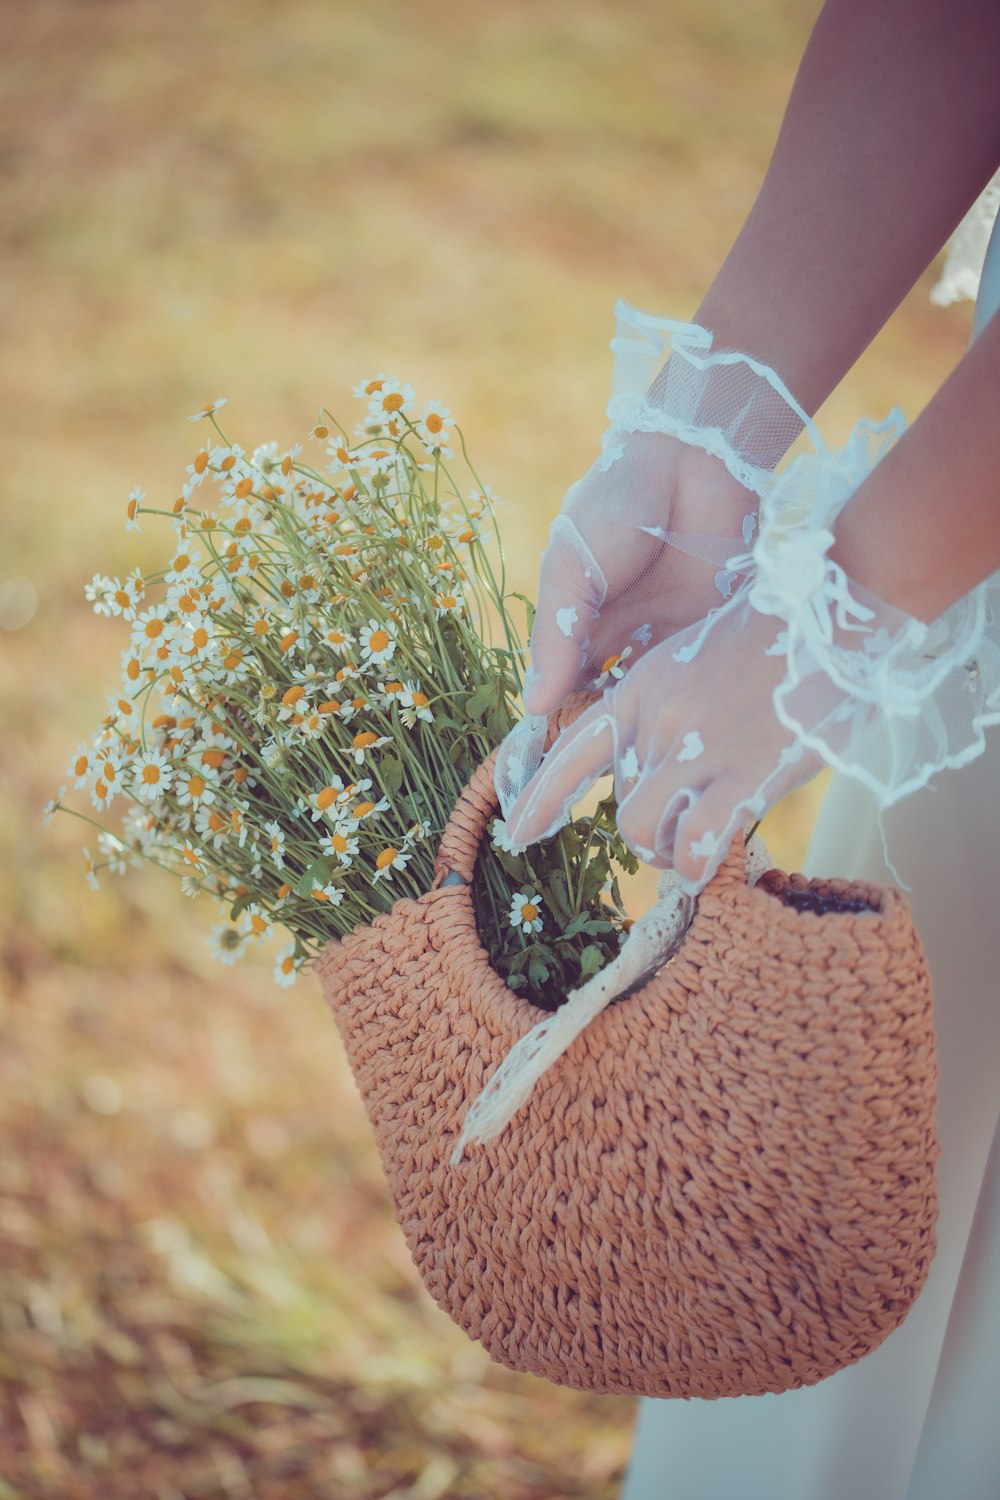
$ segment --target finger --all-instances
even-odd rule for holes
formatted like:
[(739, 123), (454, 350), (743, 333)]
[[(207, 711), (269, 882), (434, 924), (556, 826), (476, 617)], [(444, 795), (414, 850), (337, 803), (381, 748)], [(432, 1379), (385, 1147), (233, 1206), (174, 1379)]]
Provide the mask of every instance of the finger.
[(735, 776), (721, 775), (714, 779), (693, 805), (677, 822), (672, 854), (674, 867), (690, 894), (696, 894), (702, 890), (718, 869), (737, 831), (750, 820), (750, 804), (755, 801), (755, 792), (747, 792), (745, 783)]
[(541, 559), (538, 599), (531, 637), (531, 664), (525, 678), (523, 693), (524, 707), (529, 714), (552, 713), (575, 687), (587, 657), (590, 637), (607, 594), (607, 581), (589, 545), (571, 519), (561, 512), (552, 523), (549, 543)]
[(547, 837), (565, 823), (570, 808), (595, 780), (609, 771), (614, 763), (616, 734), (614, 721), (605, 701), (594, 705), (558, 737), (544, 758), (540, 769), (528, 784), (512, 809), (506, 825), (509, 837), (521, 848)]
[(662, 773), (644, 777), (633, 793), (619, 805), (617, 823), (623, 839), (642, 860), (658, 869), (672, 865), (673, 831), (677, 821), (697, 799), (700, 790), (687, 786), (677, 786), (675, 773), (668, 776)]

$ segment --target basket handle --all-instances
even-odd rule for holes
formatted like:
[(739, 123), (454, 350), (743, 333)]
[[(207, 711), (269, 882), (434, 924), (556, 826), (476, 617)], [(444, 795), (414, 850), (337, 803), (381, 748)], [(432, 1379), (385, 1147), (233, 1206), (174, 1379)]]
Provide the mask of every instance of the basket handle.
[[(494, 769), (499, 747), (495, 747), (476, 770), (459, 797), (442, 835), (436, 860), (432, 889), (438, 889), (453, 874), (466, 884), (471, 884), (479, 847), (488, 823), (500, 804), (494, 785)], [(549, 718), (545, 741), (546, 752), (562, 730), (569, 726), (584, 710), (599, 699), (599, 694), (577, 693), (570, 696)]]

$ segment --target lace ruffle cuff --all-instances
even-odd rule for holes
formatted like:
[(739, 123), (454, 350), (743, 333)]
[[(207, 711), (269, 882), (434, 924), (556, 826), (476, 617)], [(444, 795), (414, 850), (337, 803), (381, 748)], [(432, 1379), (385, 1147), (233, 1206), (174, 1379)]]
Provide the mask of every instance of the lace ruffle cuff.
[[(829, 556), (835, 520), (875, 465), (904, 431), (903, 419), (896, 410), (880, 425), (860, 421), (843, 450), (809, 453), (793, 460), (762, 497), (758, 535), (749, 558), (754, 576), (748, 599), (756, 611), (782, 621), (771, 655), (784, 655), (788, 668), (772, 699), (779, 720), (830, 766), (865, 783), (883, 808), (921, 789), (938, 770), (962, 766), (983, 752), (985, 726), (1000, 721), (1000, 573), (992, 576), (929, 624), (905, 614), (848, 577)], [(747, 566), (748, 557), (732, 561)]]

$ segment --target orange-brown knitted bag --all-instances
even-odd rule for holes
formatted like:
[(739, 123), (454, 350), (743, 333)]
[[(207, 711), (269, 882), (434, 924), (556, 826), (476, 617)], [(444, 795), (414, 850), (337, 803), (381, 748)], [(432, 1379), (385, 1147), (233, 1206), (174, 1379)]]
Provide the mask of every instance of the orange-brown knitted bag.
[[(703, 893), (679, 951), (644, 987), (604, 1009), (545, 1074), (502, 1133), (448, 1164), (467, 1109), (514, 1044), (546, 1015), (509, 989), (492, 968), (477, 933), (470, 891), (478, 845), (496, 805), (491, 754), (462, 793), (440, 843), (433, 889), (326, 946), (318, 968), (374, 1131), (398, 1219), (418, 1270), (435, 1301), (498, 1363), (582, 1390), (661, 1397), (708, 1398), (781, 1391), (815, 1383), (873, 1350), (902, 1322), (924, 1283), (936, 1246), (936, 1053), (928, 972), (905, 897), (895, 889), (770, 872), (751, 890), (744, 880), (742, 838)], [(816, 897), (866, 904), (871, 910), (815, 912)]]

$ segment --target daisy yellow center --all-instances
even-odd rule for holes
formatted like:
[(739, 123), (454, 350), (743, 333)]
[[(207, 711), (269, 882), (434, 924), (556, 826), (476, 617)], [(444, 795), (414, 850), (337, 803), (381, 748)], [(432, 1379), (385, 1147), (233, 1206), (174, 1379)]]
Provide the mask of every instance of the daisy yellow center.
[(428, 431), (435, 434), (440, 433), (444, 425), (441, 416), (436, 413), (432, 413), (427, 416), (425, 424)]
[(442, 594), (440, 597), (440, 603), (441, 607), (449, 609), (455, 607), (457, 601), (455, 596), (448, 594)]
[(403, 396), (399, 393), (391, 393), (384, 397), (382, 403), (383, 409), (388, 412), (392, 412), (400, 410), (403, 404)]
[(128, 501), (127, 510), (128, 517), (131, 521), (135, 519), (137, 504), (136, 500), (133, 499)]
[(294, 965), (294, 958), (291, 954), (281, 959), (280, 964), (281, 972), (286, 975), (292, 972)]
[(236, 498), (245, 498), (252, 490), (252, 481), (249, 477), (245, 477), (236, 484), (234, 492)]
[(393, 681), (394, 682), (389, 682), (384, 685), (384, 690), (386, 694), (393, 694), (401, 691), (403, 684), (399, 682)]
[(208, 749), (203, 752), (201, 757), (202, 763), (212, 769), (219, 769), (223, 763), (225, 752), (220, 749)]
[(74, 770), (76, 775), (81, 776), (85, 774), (89, 765), (89, 759), (86, 755), (82, 755), (75, 761)]
[(235, 466), (236, 460), (235, 455), (228, 455), (221, 461), (221, 467), (225, 472), (229, 472)]
[(228, 670), (235, 670), (243, 661), (243, 652), (237, 648), (233, 648), (223, 659), (223, 665)]
[(325, 700), (318, 705), (318, 713), (325, 715), (338, 712), (342, 706), (340, 702), (336, 700)]
[(324, 810), (328, 807), (336, 800), (337, 794), (336, 790), (332, 787), (326, 787), (317, 794), (316, 799), (316, 807), (320, 810)]
[(307, 592), (316, 590), (317, 584), (314, 575), (308, 574), (303, 574), (299, 580), (299, 586), (300, 590)]
[(607, 658), (602, 665), (601, 670), (603, 672), (609, 671), (617, 664), (620, 659), (619, 655), (612, 655)]
[(268, 620), (260, 618), (255, 621), (253, 628), (255, 633), (260, 636), (267, 634), (269, 627)]
[(375, 803), (371, 801), (366, 801), (358, 804), (353, 811), (353, 815), (355, 819), (360, 819), (370, 812), (374, 809)]
[(199, 650), (204, 649), (208, 642), (208, 634), (204, 627), (199, 627), (194, 632), (192, 638), (194, 647)]
[(127, 608), (132, 603), (129, 595), (125, 590), (117, 589), (114, 594), (115, 601), (123, 608)]
[(185, 553), (180, 553), (174, 558), (172, 566), (175, 572), (182, 572), (190, 566), (191, 560), (189, 555)]
[(150, 639), (155, 639), (163, 632), (163, 622), (159, 618), (155, 617), (147, 621), (144, 628), (145, 635)]
[(521, 920), (529, 922), (534, 921), (538, 913), (538, 909), (536, 904), (530, 902), (526, 902), (522, 905), (521, 912)]
[(425, 706), (429, 703), (428, 696), (416, 690), (412, 695), (412, 699), (414, 706), (420, 707)]
[(330, 842), (333, 849), (338, 853), (345, 853), (347, 850), (347, 840), (341, 833), (335, 833), (330, 836)]
[(209, 456), (208, 451), (204, 450), (198, 453), (194, 462), (194, 468), (196, 473), (200, 474), (204, 473), (208, 463)]
[(284, 653), (290, 651), (298, 638), (298, 632), (292, 631), (283, 636), (279, 643), (279, 649)]
[(143, 769), (142, 776), (143, 782), (147, 785), (154, 785), (158, 784), (161, 778), (161, 773), (160, 769), (156, 764), (146, 765)]
[(99, 799), (103, 799), (107, 794), (107, 788), (104, 782), (99, 777), (95, 783), (94, 789), (96, 794)]
[(387, 631), (379, 629), (373, 632), (369, 638), (369, 649), (376, 652), (383, 651), (389, 643), (389, 637)]
[(355, 748), (366, 748), (374, 744), (378, 737), (373, 731), (366, 731), (355, 735), (353, 739), (353, 744)]
[(278, 900), (285, 900), (291, 892), (291, 887), (289, 883), (284, 883), (279, 887), (278, 894)]
[(294, 685), (285, 692), (282, 696), (282, 702), (288, 706), (292, 706), (304, 696), (304, 688), (300, 685)]
[(366, 385), (365, 392), (368, 396), (374, 394), (382, 389), (384, 383), (380, 380), (373, 380)]
[(266, 919), (259, 914), (254, 913), (251, 918), (251, 925), (255, 934), (261, 937), (267, 930), (267, 924)]
[(393, 864), (398, 855), (398, 850), (387, 846), (376, 858), (376, 867), (379, 869), (384, 869)]
[(204, 778), (199, 775), (195, 774), (188, 779), (188, 792), (193, 797), (200, 797), (204, 792), (206, 788), (206, 783)]
[(313, 430), (313, 435), (318, 439), (323, 439), (329, 436), (329, 428), (322, 424), (318, 424)]

